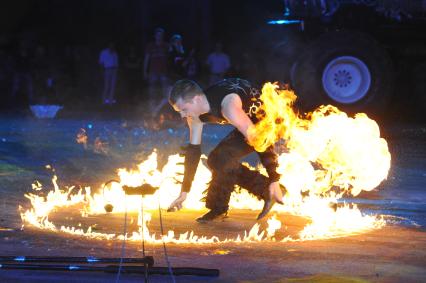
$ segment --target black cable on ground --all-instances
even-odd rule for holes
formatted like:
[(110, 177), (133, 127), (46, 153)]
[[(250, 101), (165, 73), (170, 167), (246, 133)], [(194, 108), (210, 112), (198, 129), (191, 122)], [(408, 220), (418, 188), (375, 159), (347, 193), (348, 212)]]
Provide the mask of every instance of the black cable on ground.
[(160, 198), (158, 195), (158, 206), (159, 210), (160, 226), (162, 240), (164, 252), (165, 258), (170, 275), (173, 283), (176, 283), (173, 271), (169, 260), (165, 242), (164, 239), (164, 235), (162, 217), (161, 206), (160, 202)]
[(143, 211), (144, 213), (143, 202), (143, 196), (141, 196), (141, 222), (142, 228), (141, 226), (142, 240), (142, 249), (143, 257), (145, 257), (145, 249), (144, 232), (144, 215)]
[[(142, 248), (143, 258), (145, 258), (145, 252), (144, 229), (144, 210), (143, 199), (143, 195), (141, 195), (141, 222), (142, 228), (141, 226)], [(144, 264), (144, 268), (145, 272), (144, 273), (144, 277), (145, 283), (149, 282), (148, 281), (148, 271), (149, 265)]]
[(125, 249), (127, 234), (127, 211), (126, 194), (124, 197), (125, 214), (124, 217), (124, 227), (123, 236), (124, 236), (121, 249), (121, 253), (118, 271), (117, 273), (116, 282), (117, 283), (119, 282), (122, 269), (123, 261), (124, 256), (125, 258)]

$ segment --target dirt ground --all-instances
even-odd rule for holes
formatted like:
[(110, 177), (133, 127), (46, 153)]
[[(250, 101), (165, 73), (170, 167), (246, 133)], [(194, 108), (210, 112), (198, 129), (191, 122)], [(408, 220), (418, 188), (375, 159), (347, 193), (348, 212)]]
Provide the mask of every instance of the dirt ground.
[[(255, 243), (194, 245), (168, 244), (167, 247), (172, 267), (194, 267), (220, 269), (220, 278), (210, 278), (187, 276), (177, 277), (177, 282), (334, 282), (388, 282), (424, 282), (426, 275), (426, 252), (424, 248), (426, 243), (426, 233), (418, 229), (389, 225), (383, 229), (360, 235), (335, 239), (300, 242)], [(23, 231), (1, 231), (0, 249), (3, 255), (26, 255), (119, 257), (121, 253), (121, 241), (111, 241), (90, 240), (75, 236), (43, 232), (32, 228), (28, 228)], [(165, 226), (179, 230), (193, 229), (195, 233), (225, 238), (242, 230), (250, 228), (254, 221), (255, 213), (248, 211), (239, 211), (223, 222), (218, 222), (208, 225), (194, 224), (193, 219), (198, 213), (187, 211), (179, 214), (167, 215)], [(0, 270), (1, 282), (110, 282), (115, 280), (115, 275), (103, 273), (27, 271)], [(154, 256), (155, 266), (166, 266), (162, 245), (146, 244), (146, 254)], [(290, 234), (296, 234), (303, 226), (305, 220), (290, 215), (280, 215), (279, 219), (286, 223)], [(142, 256), (141, 243), (128, 242), (125, 254), (128, 258)], [(121, 282), (134, 282), (143, 280), (141, 276), (124, 274)], [(171, 282), (169, 277), (156, 275), (152, 277), (151, 282)], [(115, 221), (109, 222), (109, 226), (122, 226), (122, 222), (117, 215)], [(155, 231), (159, 231), (158, 225), (150, 225)], [(153, 224), (159, 220), (154, 217)]]
[[(189, 276), (176, 277), (176, 282), (426, 282), (426, 191), (426, 125), (394, 125), (384, 130), (392, 155), (392, 168), (388, 179), (376, 190), (353, 200), (363, 211), (386, 215), (389, 222), (385, 228), (364, 234), (334, 239), (299, 242), (277, 242), (210, 244), (196, 245), (168, 244), (167, 249), (172, 267), (195, 267), (220, 269), (220, 276), (212, 278)], [(27, 117), (7, 117), (0, 117), (0, 255), (22, 256), (78, 256), (117, 257), (121, 256), (121, 241), (94, 240), (66, 234), (43, 231), (30, 227), (20, 229), (22, 225), (18, 211), (18, 205), (26, 205), (24, 193), (31, 191), (31, 183), (36, 179), (45, 184), (49, 183), (52, 173), (44, 168), (45, 164), (51, 164), (55, 169), (61, 184), (83, 184), (95, 187), (113, 177), (116, 168), (131, 166), (146, 157), (154, 146), (162, 148), (161, 153), (165, 156), (175, 152), (179, 144), (183, 143), (186, 133), (184, 127), (168, 128), (151, 133), (136, 122), (119, 120), (89, 119), (60, 119), (49, 121), (40, 121)], [(257, 211), (233, 210), (225, 221), (206, 225), (196, 223), (194, 219), (203, 212), (195, 211), (186, 211), (164, 214), (164, 227), (180, 232), (192, 230), (196, 233), (208, 236), (233, 237), (254, 225)], [(63, 272), (8, 270), (0, 269), (0, 282), (115, 282), (117, 275), (99, 272)], [(96, 136), (108, 141), (109, 152), (95, 152), (91, 145), (85, 148), (74, 140), (80, 128), (86, 128), (92, 141)], [(99, 230), (120, 232), (123, 225), (123, 215), (101, 215), (86, 221), (95, 221)], [(296, 235), (308, 220), (293, 215), (281, 214), (277, 217), (286, 225), (285, 235), (280, 232), (276, 235), (277, 239), (290, 235)], [(225, 132), (213, 127), (206, 132), (203, 152), (208, 152)], [(155, 266), (166, 266), (162, 245), (146, 244), (147, 255), (154, 255)], [(128, 258), (142, 256), (141, 243), (127, 242), (125, 254)], [(141, 275), (123, 274), (119, 282), (140, 282), (144, 279)], [(159, 233), (158, 213), (154, 212), (149, 231)], [(150, 278), (150, 282), (172, 282), (171, 277), (155, 275)], [(56, 213), (51, 217), (61, 219), (71, 212), (64, 210)]]

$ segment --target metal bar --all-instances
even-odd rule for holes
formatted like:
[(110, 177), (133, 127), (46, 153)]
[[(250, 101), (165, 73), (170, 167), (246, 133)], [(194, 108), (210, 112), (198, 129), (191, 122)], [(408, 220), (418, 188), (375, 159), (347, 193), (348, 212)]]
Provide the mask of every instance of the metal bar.
[[(98, 271), (110, 273), (114, 273), (118, 272), (119, 265), (98, 266), (88, 265), (54, 265), (48, 264), (44, 265), (34, 264), (16, 264), (14, 263), (10, 264), (6, 263), (4, 264), (0, 264), (0, 269), (38, 270), (61, 271)], [(173, 270), (173, 274), (178, 276), (181, 275), (204, 276), (215, 277), (219, 276), (219, 269), (210, 269), (187, 267), (174, 267)], [(144, 266), (122, 266), (121, 272), (126, 273), (130, 273), (145, 274), (145, 270)], [(169, 275), (169, 271), (167, 267), (149, 267), (147, 272), (151, 275)]]
[[(65, 263), (119, 263), (121, 258), (109, 258), (87, 257), (51, 257), (29, 256), (0, 256), (0, 262), (37, 262), (39, 263), (43, 262), (50, 263), (54, 262)], [(123, 263), (140, 263), (147, 264), (150, 266), (154, 266), (154, 260), (152, 256), (146, 256), (141, 258), (123, 258)]]

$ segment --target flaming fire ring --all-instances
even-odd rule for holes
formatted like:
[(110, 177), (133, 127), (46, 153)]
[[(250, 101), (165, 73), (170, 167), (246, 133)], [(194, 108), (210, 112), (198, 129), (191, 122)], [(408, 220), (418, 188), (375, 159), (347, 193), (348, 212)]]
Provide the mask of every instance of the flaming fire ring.
[[(256, 223), (249, 231), (232, 238), (220, 239), (216, 236), (198, 235), (192, 231), (179, 234), (170, 230), (162, 239), (149, 232), (149, 223), (152, 217), (150, 212), (145, 211), (143, 219), (140, 213), (140, 196), (126, 196), (127, 209), (138, 219), (137, 229), (126, 237), (128, 241), (141, 242), (143, 230), (146, 243), (161, 244), (163, 239), (167, 243), (203, 244), (222, 243), (296, 241), (339, 237), (357, 234), (379, 228), (384, 225), (384, 221), (376, 216), (363, 215), (356, 207), (348, 204), (342, 206), (330, 205), (333, 199), (309, 197), (300, 202), (293, 200), (287, 195), (285, 199), (286, 206), (275, 206), (275, 214), (288, 213), (309, 218), (310, 223), (300, 232), (298, 237), (292, 237), (288, 236), (281, 239), (276, 239), (276, 234), (283, 227), (281, 221), (274, 215), (267, 220), (267, 228), (262, 231), (260, 223)], [(59, 189), (56, 177), (52, 180), (54, 188), (44, 197), (34, 194), (26, 194), (32, 203), (32, 208), (22, 212), (21, 216), (24, 222), (40, 229), (83, 236), (94, 239), (109, 240), (123, 240), (125, 235), (108, 232), (101, 232), (100, 228), (107, 227), (110, 221), (118, 214), (122, 214), (126, 210), (122, 201), (125, 196), (125, 192), (120, 183), (113, 183), (103, 192), (96, 193), (92, 196), (89, 188), (76, 190), (72, 187), (65, 189)], [(244, 192), (233, 194), (230, 203), (234, 210), (243, 209), (261, 209), (262, 203)], [(164, 197), (161, 193), (165, 191), (165, 187), (160, 187), (154, 195), (145, 197), (145, 203), (151, 211), (155, 209), (158, 199)], [(88, 228), (84, 229), (81, 225), (75, 226), (66, 225), (60, 215), (83, 222), (89, 217), (97, 223), (89, 223)], [(189, 200), (190, 209), (199, 211), (204, 204)], [(302, 212), (312, 205), (315, 215), (303, 215)], [(105, 214), (105, 205), (111, 205), (111, 213)], [(201, 172), (208, 169), (200, 167)], [(180, 159), (175, 162), (180, 164)], [(151, 158), (157, 154), (153, 153)], [(178, 195), (178, 186), (176, 191)]]
[[(63, 225), (59, 227), (49, 220), (55, 211), (78, 208), (76, 211), (81, 217), (105, 215), (105, 208), (111, 209), (111, 214), (122, 213), (126, 210), (138, 213), (137, 222), (137, 230), (126, 238), (131, 241), (143, 240), (154, 244), (163, 242), (193, 244), (227, 243), (275, 241), (300, 241), (341, 237), (362, 233), (383, 227), (386, 223), (381, 216), (363, 214), (355, 204), (343, 203), (342, 198), (347, 195), (356, 196), (362, 191), (371, 191), (387, 178), (391, 163), (391, 159), (386, 140), (380, 137), (379, 125), (364, 114), (360, 113), (352, 117), (330, 105), (322, 106), (305, 117), (298, 116), (291, 107), (297, 97), (290, 90), (280, 90), (276, 84), (266, 83), (262, 90), (260, 111), (267, 114), (249, 130), (249, 142), (258, 152), (284, 139), (285, 150), (279, 155), (277, 172), (281, 175), (280, 183), (288, 189), (283, 201), (285, 205), (275, 205), (273, 211), (277, 214), (285, 213), (307, 218), (307, 223), (295, 238), (289, 236), (276, 240), (276, 233), (285, 229), (285, 225), (274, 215), (267, 220), (267, 228), (262, 230), (257, 222), (249, 231), (230, 239), (220, 239), (216, 236), (197, 235), (192, 231), (177, 235), (171, 230), (161, 238), (149, 232), (148, 225), (152, 217), (150, 213), (139, 213), (141, 207), (140, 196), (125, 196), (124, 186), (137, 187), (146, 184), (159, 188), (154, 194), (144, 197), (145, 211), (155, 210), (160, 205), (165, 208), (179, 195), (183, 169), (183, 157), (177, 154), (169, 156), (167, 164), (159, 171), (156, 150), (134, 170), (118, 169), (118, 181), (111, 183), (107, 188), (92, 193), (90, 186), (77, 191), (72, 187), (60, 189), (57, 183), (57, 176), (53, 177), (53, 189), (41, 196), (42, 185), (38, 183), (33, 185), (35, 192), (24, 195), (31, 202), (28, 210), (20, 207), (22, 222), (41, 229), (62, 232), (99, 239), (123, 239), (125, 235), (97, 232), (91, 226), (85, 229), (79, 227)], [(197, 211), (204, 208), (204, 203), (200, 202), (211, 178), (211, 172), (200, 161), (191, 191), (184, 204), (184, 208)], [(245, 209), (260, 211), (263, 203), (250, 195), (244, 189), (232, 195), (229, 205), (232, 210)], [(264, 168), (250, 168), (265, 173)]]

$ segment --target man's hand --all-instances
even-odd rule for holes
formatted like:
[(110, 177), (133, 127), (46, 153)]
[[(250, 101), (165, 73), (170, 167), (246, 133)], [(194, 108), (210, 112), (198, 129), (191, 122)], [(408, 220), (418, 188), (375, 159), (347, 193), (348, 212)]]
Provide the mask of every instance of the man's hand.
[(263, 208), (260, 214), (258, 215), (257, 220), (259, 220), (266, 216), (272, 208), (275, 202), (280, 203), (278, 204), (283, 204), (282, 197), (283, 199), (283, 197), (279, 182), (277, 181), (278, 182), (274, 182), (270, 183), (269, 188), (270, 199), (265, 199)]
[(271, 200), (275, 200), (277, 203), (282, 204), (283, 204), (283, 200), (282, 202), (283, 196), (282, 191), (280, 187), (278, 180), (277, 182), (272, 182), (269, 186), (269, 191)]
[(185, 201), (187, 196), (187, 192), (181, 192), (178, 198), (171, 203), (167, 211), (170, 212), (176, 211), (181, 209), (182, 207), (183, 202)]

